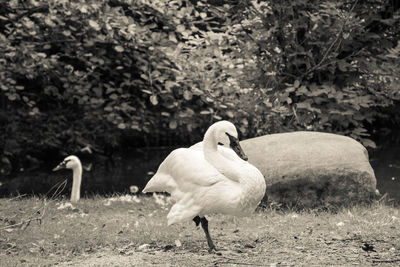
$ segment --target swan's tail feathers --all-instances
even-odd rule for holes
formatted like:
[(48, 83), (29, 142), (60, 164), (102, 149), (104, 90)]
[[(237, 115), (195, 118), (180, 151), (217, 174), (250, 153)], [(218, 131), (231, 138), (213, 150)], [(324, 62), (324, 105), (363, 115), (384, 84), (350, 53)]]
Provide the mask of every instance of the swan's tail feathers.
[(173, 189), (177, 187), (176, 183), (172, 177), (170, 175), (161, 173), (156, 173), (149, 181), (146, 186), (143, 190), (142, 192), (144, 193), (151, 192), (166, 192), (171, 193)]
[(183, 199), (172, 206), (170, 211), (167, 216), (168, 224), (168, 225), (172, 225), (172, 224), (184, 221), (188, 221), (191, 220), (198, 215), (199, 215), (202, 209), (200, 206), (194, 204), (192, 200), (185, 201)]

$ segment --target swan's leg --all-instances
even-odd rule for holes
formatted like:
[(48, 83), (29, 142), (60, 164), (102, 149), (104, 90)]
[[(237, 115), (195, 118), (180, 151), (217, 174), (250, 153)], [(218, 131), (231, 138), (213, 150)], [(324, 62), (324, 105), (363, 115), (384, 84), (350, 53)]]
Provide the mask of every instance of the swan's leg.
[(200, 226), (199, 225), (201, 221), (201, 218), (198, 216), (197, 216), (193, 218), (194, 223), (195, 221), (196, 226)]
[(205, 217), (201, 217), (200, 219), (201, 225), (205, 233), (207, 240), (207, 241), (209, 248), (209, 252), (216, 251), (216, 249), (210, 236), (208, 229), (208, 222), (206, 218)]
[(206, 218), (205, 217), (201, 217), (197, 216), (193, 218), (194, 223), (195, 221), (196, 226), (199, 226), (200, 222), (205, 233), (207, 240), (207, 241), (209, 248), (209, 252), (216, 251), (216, 249), (210, 236), (208, 229), (208, 222)]

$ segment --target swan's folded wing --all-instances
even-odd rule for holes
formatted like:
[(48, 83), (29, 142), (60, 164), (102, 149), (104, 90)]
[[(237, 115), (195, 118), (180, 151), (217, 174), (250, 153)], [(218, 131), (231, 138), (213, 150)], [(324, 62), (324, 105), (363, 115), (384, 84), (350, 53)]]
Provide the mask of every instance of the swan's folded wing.
[(201, 150), (202, 152), (203, 148), (203, 142), (199, 142), (189, 147), (190, 149)]
[(236, 163), (234, 164), (243, 164), (245, 161), (240, 158), (232, 149), (224, 146), (218, 146), (218, 152), (225, 157), (230, 160), (234, 162)]
[(168, 225), (170, 225), (179, 222), (193, 219), (194, 217), (200, 213), (202, 209), (201, 205), (197, 204), (192, 197), (192, 194), (188, 193), (184, 193), (186, 194), (181, 195), (178, 201), (172, 206), (170, 211), (167, 216), (168, 221)]
[(171, 153), (162, 164), (163, 166), (165, 162), (165, 167), (160, 165), (160, 170), (165, 171), (172, 176), (176, 183), (181, 187), (186, 185), (189, 186), (210, 186), (225, 179), (227, 179), (220, 173), (209, 163), (204, 159), (203, 151), (199, 150), (190, 149), (184, 148), (180, 148), (171, 152)]

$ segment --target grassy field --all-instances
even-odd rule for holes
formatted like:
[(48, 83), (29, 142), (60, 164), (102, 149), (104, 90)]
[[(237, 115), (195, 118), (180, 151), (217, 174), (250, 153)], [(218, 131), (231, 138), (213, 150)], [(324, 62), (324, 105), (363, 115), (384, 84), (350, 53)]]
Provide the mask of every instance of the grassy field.
[(125, 195), (110, 198), (98, 197), (87, 199), (81, 199), (79, 203), (72, 205), (66, 201), (35, 198), (0, 199), (0, 266), (7, 266), (158, 266), (230, 266), (343, 265), (377, 265), (398, 266), (400, 262), (400, 216), (398, 208), (378, 203), (367, 206), (358, 206), (348, 209), (343, 208), (336, 212), (306, 211), (297, 212), (268, 209), (254, 213), (251, 217), (239, 218), (221, 215), (208, 216), (210, 232), (221, 255), (208, 253), (204, 234), (201, 228), (196, 228), (192, 221), (168, 227), (165, 222), (170, 205), (168, 197), (160, 195), (156, 197)]

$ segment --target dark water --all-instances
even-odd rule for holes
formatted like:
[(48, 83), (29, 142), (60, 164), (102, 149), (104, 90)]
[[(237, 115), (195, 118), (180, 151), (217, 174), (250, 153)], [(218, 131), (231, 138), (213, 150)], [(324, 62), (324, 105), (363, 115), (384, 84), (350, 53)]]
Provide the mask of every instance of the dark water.
[[(82, 177), (81, 194), (88, 196), (97, 194), (106, 195), (117, 193), (128, 193), (130, 186), (135, 185), (142, 189), (150, 178), (156, 171), (159, 165), (163, 160), (174, 148), (167, 147), (155, 148), (133, 149), (113, 157), (113, 160), (105, 158), (86, 160), (81, 158), (84, 169)], [(25, 171), (19, 172), (15, 177), (0, 177), (0, 196), (6, 196), (20, 194), (31, 194), (53, 196), (56, 186), (67, 179), (68, 183), (63, 193), (66, 195), (70, 194), (72, 182), (72, 170), (66, 169), (55, 172), (51, 171), (58, 163), (45, 167), (39, 170)], [(91, 164), (90, 171), (87, 167)], [(58, 161), (62, 161), (61, 157)]]
[(377, 181), (377, 189), (383, 194), (387, 193), (389, 198), (393, 199), (394, 203), (400, 204), (400, 146), (392, 146), (392, 147), (370, 152), (370, 163), (374, 170)]
[[(128, 193), (130, 185), (135, 185), (142, 189), (164, 159), (173, 148), (167, 147), (165, 148), (151, 148), (130, 150), (114, 158), (114, 162), (111, 162), (106, 159), (91, 161), (93, 168), (89, 171), (84, 171), (81, 190), (83, 195), (89, 196), (95, 194)], [(0, 196), (6, 196), (20, 194), (33, 194), (50, 196), (54, 193), (54, 189), (49, 190), (54, 186), (67, 179), (68, 183), (64, 191), (64, 195), (69, 195), (72, 182), (72, 170), (64, 170), (57, 172), (50, 171), (55, 166), (49, 166), (38, 170), (21, 172), (15, 177), (0, 177)], [(370, 152), (370, 161), (375, 173), (377, 180), (377, 187), (381, 194), (387, 193), (389, 197), (396, 203), (400, 203), (400, 145)], [(82, 160), (83, 165), (88, 165), (89, 161)]]

